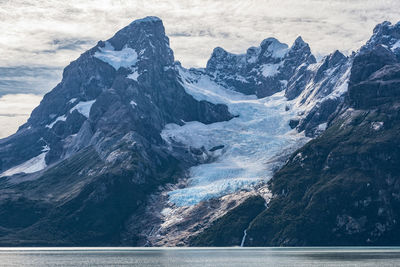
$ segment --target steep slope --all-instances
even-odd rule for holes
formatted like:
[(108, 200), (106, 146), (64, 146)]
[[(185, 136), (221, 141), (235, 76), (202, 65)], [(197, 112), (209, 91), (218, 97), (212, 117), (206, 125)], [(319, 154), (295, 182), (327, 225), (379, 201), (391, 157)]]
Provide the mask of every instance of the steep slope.
[(386, 22), (376, 27), (370, 41), (357, 52), (347, 57), (337, 51), (316, 62), (307, 43), (299, 36), (291, 47), (273, 38), (267, 38), (257, 47), (250, 47), (245, 54), (233, 54), (216, 47), (204, 69), (186, 69), (175, 62), (161, 20), (154, 16), (132, 22), (105, 42), (101, 41), (65, 68), (62, 81), (48, 94), (16, 134), (0, 141), (0, 245), (127, 245), (132, 246), (243, 245), (286, 245), (345, 244), (355, 236), (356, 243), (396, 244), (384, 236), (396, 233), (398, 150), (397, 141), (399, 48), (400, 24), (392, 25)]
[[(271, 195), (266, 184), (276, 170), (282, 166), (290, 154), (309, 140), (304, 134), (314, 137), (323, 132), (330, 116), (343, 101), (347, 88), (352, 59), (344, 56), (338, 52), (328, 56), (321, 62), (312, 64), (304, 63), (303, 58), (309, 58), (309, 49), (305, 49), (303, 54), (299, 53), (297, 60), (290, 58), (300, 65), (294, 69), (294, 79), (278, 92), (265, 98), (258, 98), (254, 95), (247, 95), (227, 84), (230, 78), (224, 81), (227, 76), (222, 75), (217, 77), (205, 69), (187, 69), (179, 68), (185, 90), (199, 100), (206, 100), (216, 104), (225, 104), (236, 117), (229, 121), (206, 125), (194, 122), (183, 125), (168, 124), (161, 134), (170, 145), (179, 144), (188, 147), (208, 150), (214, 156), (213, 160), (191, 167), (188, 171), (188, 175), (177, 184), (171, 184), (149, 200), (140, 217), (145, 219), (143, 224), (137, 225), (130, 224), (130, 232), (135, 232), (139, 228), (143, 229), (141, 236), (141, 245), (163, 246), (212, 245), (211, 233), (215, 233), (215, 229), (223, 229), (221, 222), (226, 222), (223, 216), (229, 216), (235, 209), (242, 210), (240, 206), (255, 196), (262, 196), (267, 203)], [(224, 237), (222, 233), (213, 245), (222, 245), (224, 240), (231, 240), (224, 245), (234, 245), (235, 240), (241, 240), (237, 237)], [(300, 88), (300, 94), (290, 99), (284, 96), (290, 86)], [(207, 65), (214, 64), (220, 66), (224, 65), (224, 57), (217, 59), (214, 52)], [(230, 223), (243, 228), (243, 222), (248, 222), (249, 214), (242, 213), (245, 218), (237, 217), (241, 224)], [(283, 76), (287, 70), (278, 68), (276, 76)], [(233, 233), (243, 233), (244, 229), (232, 229)], [(240, 58), (244, 55), (228, 54), (233, 58)], [(307, 125), (307, 131), (299, 130), (302, 125)], [(205, 228), (207, 238), (200, 237)], [(138, 216), (133, 216), (131, 222), (137, 221)], [(221, 66), (217, 73), (226, 71)], [(298, 47), (299, 38), (292, 47)], [(290, 123), (297, 120), (297, 126)], [(271, 55), (276, 50), (270, 49)], [(301, 47), (309, 47), (305, 43)], [(303, 75), (306, 69), (308, 75)], [(253, 65), (255, 69), (260, 65)], [(309, 116), (312, 111), (315, 115)]]
[(1, 198), (0, 203), (2, 233), (0, 240), (3, 244), (84, 245), (107, 245), (120, 243), (120, 233), (125, 221), (143, 202), (147, 195), (163, 183), (170, 182), (187, 167), (205, 159), (187, 149), (172, 149), (167, 147), (160, 134), (166, 123), (182, 123), (195, 120), (206, 124), (218, 121), (229, 120), (232, 116), (224, 105), (215, 105), (205, 101), (198, 101), (186, 93), (175, 70), (173, 54), (160, 19), (149, 17), (133, 22), (107, 41), (99, 43), (65, 68), (62, 81), (47, 95), (33, 112), (27, 123), (14, 135), (0, 141)]
[(400, 232), (399, 220), (400, 158), (400, 140), (398, 134), (400, 130), (400, 78), (399, 51), (395, 46), (400, 36), (400, 23), (394, 26), (384, 23), (377, 26), (371, 39), (360, 51), (354, 59), (346, 101), (338, 115), (323, 134), (294, 153), (286, 165), (276, 173), (270, 184), (274, 197), (268, 208), (251, 223), (248, 232), (248, 245), (360, 245), (398, 245), (400, 241), (398, 237)]
[(248, 94), (254, 94), (260, 98), (271, 95), (277, 92), (284, 90), (289, 80), (293, 75), (298, 67), (301, 66), (305, 68), (311, 64), (316, 63), (316, 59), (311, 53), (309, 45), (303, 41), (302, 37), (298, 37), (290, 48), (286, 44), (280, 43), (276, 38), (268, 38), (263, 41), (259, 47), (250, 47), (245, 54), (238, 55), (230, 53), (219, 47), (215, 48), (207, 64), (205, 71), (215, 81), (219, 84), (232, 90)]

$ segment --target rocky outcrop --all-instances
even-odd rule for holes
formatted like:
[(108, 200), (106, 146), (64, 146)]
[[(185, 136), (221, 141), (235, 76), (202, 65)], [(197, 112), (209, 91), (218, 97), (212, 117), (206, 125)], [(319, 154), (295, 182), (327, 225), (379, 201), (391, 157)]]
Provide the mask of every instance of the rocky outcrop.
[(316, 62), (315, 58), (311, 53), (309, 45), (303, 41), (301, 37), (298, 37), (290, 49), (286, 44), (280, 43), (276, 38), (268, 38), (263, 40), (259, 47), (250, 47), (245, 54), (238, 55), (230, 53), (219, 47), (215, 48), (207, 64), (206, 73), (212, 77), (217, 82), (233, 90), (248, 94), (255, 94), (259, 97), (269, 96), (285, 89), (289, 80), (300, 66), (305, 67)]
[(398, 235), (400, 231), (398, 210), (400, 203), (398, 192), (400, 184), (399, 168), (400, 156), (400, 140), (396, 134), (400, 129), (400, 106), (399, 65), (392, 53), (382, 46), (375, 46), (368, 50), (363, 49), (354, 59), (347, 98), (348, 106), (344, 106), (337, 117), (331, 122), (331, 126), (320, 136), (294, 153), (286, 165), (276, 173), (269, 186), (275, 196), (269, 204), (269, 208), (257, 216), (250, 226), (248, 233), (250, 246), (280, 245), (291, 246), (334, 245), (399, 245)]
[[(107, 41), (101, 41), (65, 68), (62, 81), (44, 97), (27, 122), (13, 135), (0, 141), (0, 245), (84, 246), (117, 245), (181, 246), (194, 245), (226, 246), (243, 244), (247, 246), (284, 245), (398, 245), (399, 171), (400, 83), (400, 43), (399, 26), (385, 22), (377, 26), (371, 39), (358, 52), (346, 57), (337, 50), (317, 63), (308, 45), (299, 36), (291, 47), (273, 38), (267, 38), (257, 47), (250, 47), (245, 54), (236, 55), (219, 48), (214, 49), (205, 69), (184, 69), (174, 58), (161, 20), (154, 16), (132, 22)], [(213, 196), (197, 203), (194, 198), (180, 206), (172, 202), (168, 192), (190, 186), (190, 167), (203, 163), (211, 163), (232, 149), (241, 152), (243, 147), (235, 146), (242, 138), (241, 134), (246, 135), (246, 155), (238, 154), (251, 163), (254, 146), (263, 147), (271, 157), (258, 157), (258, 171), (270, 170), (258, 183), (241, 178), (242, 166), (223, 165), (223, 177), (210, 177), (224, 180), (232, 169), (239, 183), (221, 183)], [(244, 116), (240, 124), (231, 124), (228, 133), (239, 133), (229, 145), (223, 140), (201, 146), (191, 130), (212, 129), (219, 135), (223, 134), (228, 120), (236, 119), (228, 109)], [(289, 157), (290, 153), (306, 139), (304, 135), (315, 138)], [(257, 126), (263, 124), (261, 139), (253, 139)], [(183, 129), (181, 139), (175, 137), (173, 129)], [(274, 176), (267, 189), (266, 182), (275, 172)], [(223, 122), (216, 127), (207, 124)], [(162, 135), (168, 127), (170, 135)], [(247, 111), (243, 113), (238, 112), (239, 107)], [(267, 137), (272, 142), (262, 143)], [(277, 145), (287, 146), (276, 150)], [(238, 94), (230, 90), (252, 95)], [(184, 129), (183, 125), (195, 125)]]
[[(62, 81), (49, 93), (45, 95), (41, 103), (33, 112), (27, 123), (22, 126), (16, 134), (0, 141), (0, 174), (2, 172), (0, 209), (5, 217), (0, 225), (11, 232), (0, 237), (1, 244), (83, 245), (120, 244), (120, 231), (125, 221), (143, 202), (147, 195), (166, 182), (173, 182), (176, 176), (189, 166), (203, 160), (205, 156), (192, 153), (189, 148), (172, 150), (165, 145), (159, 133), (167, 123), (183, 124), (189, 121), (197, 121), (207, 124), (233, 118), (226, 106), (221, 104), (215, 105), (205, 101), (198, 101), (185, 92), (176, 69), (173, 54), (160, 19), (151, 17), (135, 21), (105, 42), (101, 41), (65, 68)], [(33, 214), (25, 218), (24, 214), (31, 210)], [(36, 169), (30, 170), (35, 163)]]

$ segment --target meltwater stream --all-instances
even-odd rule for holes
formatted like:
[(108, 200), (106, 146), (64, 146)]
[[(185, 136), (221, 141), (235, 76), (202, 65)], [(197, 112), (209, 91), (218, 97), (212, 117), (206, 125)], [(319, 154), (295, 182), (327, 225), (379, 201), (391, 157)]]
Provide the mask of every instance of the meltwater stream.
[(238, 116), (228, 121), (206, 125), (199, 122), (188, 122), (183, 126), (168, 124), (162, 132), (163, 137), (168, 143), (172, 140), (182, 143), (186, 145), (199, 148), (203, 146), (207, 149), (220, 146), (224, 148), (215, 152), (221, 154), (215, 162), (195, 166), (190, 169), (190, 176), (187, 187), (169, 192), (169, 200), (178, 206), (187, 206), (196, 204), (203, 200), (221, 196), (232, 193), (241, 189), (249, 189), (261, 181), (265, 181), (271, 178), (274, 170), (282, 164), (282, 156), (286, 155), (302, 145), (308, 139), (289, 127), (289, 120), (296, 115), (296, 110), (291, 107), (292, 103), (286, 99), (283, 92), (261, 99), (232, 91), (218, 85), (204, 75), (195, 76), (186, 70), (181, 70), (180, 72), (186, 91), (198, 100), (205, 100), (215, 104), (220, 103), (227, 105), (231, 113)]

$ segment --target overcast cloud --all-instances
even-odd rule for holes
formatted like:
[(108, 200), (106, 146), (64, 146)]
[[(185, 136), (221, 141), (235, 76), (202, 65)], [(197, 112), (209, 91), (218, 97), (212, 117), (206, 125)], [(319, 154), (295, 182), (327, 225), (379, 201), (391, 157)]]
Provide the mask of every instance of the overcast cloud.
[(299, 34), (308, 42), (316, 55), (325, 55), (338, 49), (345, 53), (356, 50), (369, 38), (375, 25), (385, 20), (395, 23), (400, 20), (400, 1), (396, 0), (329, 0), (249, 0), (245, 1), (227, 0), (113, 0), (101, 0), (95, 1), (73, 0), (64, 1), (54, 0), (0, 0), (0, 95), (16, 93), (31, 93), (41, 95), (50, 90), (61, 78), (61, 69), (100, 40), (105, 40), (111, 37), (115, 32), (135, 19), (150, 15), (159, 16), (163, 21), (177, 60), (181, 61), (185, 67), (203, 67), (215, 46), (220, 46), (234, 53), (244, 53), (248, 47), (257, 45), (264, 39), (272, 36), (290, 45)]

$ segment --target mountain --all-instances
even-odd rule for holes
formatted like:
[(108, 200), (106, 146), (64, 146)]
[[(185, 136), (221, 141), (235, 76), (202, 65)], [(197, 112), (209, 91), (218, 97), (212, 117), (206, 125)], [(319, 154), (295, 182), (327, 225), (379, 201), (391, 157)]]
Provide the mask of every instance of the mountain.
[(176, 62), (161, 20), (155, 17), (147, 17), (131, 23), (106, 41), (102, 41), (64, 68), (62, 81), (44, 97), (29, 119), (15, 134), (0, 141), (0, 245), (22, 245), (106, 246), (115, 245), (144, 246), (318, 245), (397, 244), (397, 178), (399, 157), (397, 132), (400, 41), (400, 24), (382, 23), (376, 27), (370, 40), (358, 51), (348, 57), (337, 51), (317, 62), (308, 44), (299, 36), (290, 47), (274, 38), (267, 38), (257, 47), (251, 47), (243, 54), (232, 54), (221, 48), (215, 48), (205, 68), (186, 69)]
[(186, 121), (199, 121), (206, 124), (233, 118), (225, 106), (196, 100), (186, 92), (180, 83), (178, 74), (174, 69), (174, 59), (161, 20), (152, 16), (144, 19), (135, 21), (115, 34), (111, 39), (99, 43), (65, 68), (62, 81), (44, 97), (27, 122), (13, 135), (0, 141), (1, 196), (0, 208), (2, 236), (0, 240), (6, 244), (77, 245), (119, 244), (119, 230), (127, 217), (141, 205), (148, 194), (164, 183), (174, 181), (176, 175), (200, 160), (197, 151), (179, 149), (168, 151), (159, 133), (167, 123), (182, 124)]
[[(315, 246), (348, 245), (398, 245), (399, 222), (399, 174), (400, 150), (398, 134), (399, 130), (400, 73), (399, 56), (400, 23), (394, 25), (384, 22), (376, 27), (372, 38), (353, 56), (348, 89), (343, 102), (329, 122), (326, 131), (292, 154), (286, 164), (275, 174), (268, 184), (273, 196), (266, 209), (254, 217), (247, 227), (245, 244), (249, 246)], [(209, 240), (200, 234), (196, 241), (201, 244), (218, 245), (221, 237)], [(225, 225), (233, 223), (225, 216), (219, 220), (226, 220)]]

